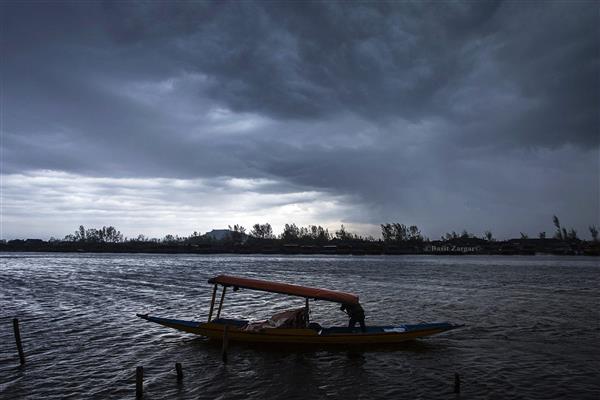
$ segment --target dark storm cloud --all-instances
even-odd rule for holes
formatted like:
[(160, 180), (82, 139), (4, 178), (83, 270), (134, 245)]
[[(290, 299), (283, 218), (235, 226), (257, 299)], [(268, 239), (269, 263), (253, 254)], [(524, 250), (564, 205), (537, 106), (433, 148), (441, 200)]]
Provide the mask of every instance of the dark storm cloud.
[[(409, 220), (434, 227), (455, 224), (476, 227), (479, 221), (512, 229), (507, 219), (518, 219), (536, 227), (555, 211), (579, 220), (597, 220), (598, 184), (599, 37), (596, 2), (404, 2), (372, 3), (322, 2), (221, 2), (120, 2), (2, 3), (2, 94), (3, 174), (49, 169), (91, 176), (193, 178), (235, 177), (272, 179), (272, 184), (260, 186), (261, 193), (287, 193), (302, 190), (345, 195), (355, 208), (347, 213), (348, 222), (375, 223), (394, 219)], [(586, 204), (578, 211), (569, 206), (574, 202)]]
[[(598, 93), (598, 31), (594, 4), (590, 2), (524, 4), (490, 1), (462, 3), (411, 3), (353, 4), (332, 2), (320, 3), (208, 3), (202, 7), (186, 4), (168, 10), (161, 4), (144, 7), (121, 7), (119, 2), (106, 8), (109, 13), (118, 15), (108, 27), (116, 44), (135, 50), (136, 46), (157, 46), (157, 51), (177, 59), (181, 68), (200, 71), (213, 77), (210, 94), (235, 110), (258, 112), (285, 118), (317, 118), (339, 112), (354, 112), (373, 120), (397, 117), (414, 120), (440, 115), (459, 125), (481, 123), (472, 129), (492, 141), (498, 134), (521, 143), (558, 145), (565, 142), (597, 143)], [(455, 109), (455, 101), (467, 108), (474, 106), (479, 115)], [(508, 121), (498, 117), (507, 106), (512, 114)]]
[(9, 81), (7, 90), (14, 108), (27, 110), (22, 94), (30, 84), (46, 94), (44, 108), (58, 93), (82, 104), (78, 110), (106, 112), (106, 107), (94, 103), (84, 81), (108, 75), (121, 79), (168, 78), (183, 72), (196, 72), (209, 76), (208, 95), (233, 110), (255, 112), (278, 118), (321, 118), (348, 111), (373, 121), (401, 118), (415, 122), (432, 117), (446, 117), (450, 129), (459, 127), (466, 140), (479, 140), (549, 145), (570, 142), (588, 144), (597, 142), (599, 90), (598, 32), (593, 2), (549, 3), (543, 8), (534, 3), (521, 4), (492, 1), (484, 2), (413, 3), (350, 4), (341, 2), (309, 3), (279, 2), (135, 3), (113, 2), (104, 3), (6, 4), (4, 49), (9, 61), (3, 64), (5, 73), (18, 79)]

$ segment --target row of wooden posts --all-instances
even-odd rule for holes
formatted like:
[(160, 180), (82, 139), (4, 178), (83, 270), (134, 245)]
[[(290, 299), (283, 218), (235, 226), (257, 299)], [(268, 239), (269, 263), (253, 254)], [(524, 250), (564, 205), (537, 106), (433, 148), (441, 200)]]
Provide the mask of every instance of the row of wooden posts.
[[(15, 317), (13, 320), (13, 327), (16, 343), (21, 365), (25, 365), (25, 357), (22, 345), (19, 324), (19, 320)], [(138, 366), (136, 369), (136, 398), (143, 398), (143, 366)], [(228, 326), (225, 326), (223, 335), (222, 346), (222, 359), (223, 363), (227, 363), (228, 337)], [(454, 393), (459, 394), (461, 383), (459, 374), (455, 372), (454, 389)], [(176, 363), (175, 368), (177, 375), (177, 380), (180, 382), (183, 378), (183, 372), (181, 363)]]
[[(136, 369), (136, 398), (143, 398), (143, 366), (138, 366)], [(223, 340), (222, 345), (222, 359), (223, 363), (227, 363), (228, 334), (228, 327), (226, 326), (224, 330)], [(177, 375), (177, 381), (181, 382), (183, 378), (183, 372), (181, 363), (176, 363), (175, 367)]]
[[(25, 365), (25, 357), (22, 345), (19, 323), (19, 319), (15, 318), (13, 320), (13, 327), (15, 339), (21, 365)], [(136, 398), (143, 398), (143, 366), (138, 366), (136, 369)], [(227, 361), (228, 339), (228, 327), (226, 326), (224, 330), (222, 346), (222, 359), (225, 364)], [(183, 371), (181, 363), (176, 363), (175, 368), (177, 375), (177, 380), (180, 381), (183, 379)]]
[[(140, 399), (143, 398), (143, 381), (144, 371), (143, 366), (138, 366), (136, 369), (136, 398)], [(183, 380), (183, 372), (181, 363), (175, 363), (175, 368), (177, 376), (177, 381), (180, 382)]]

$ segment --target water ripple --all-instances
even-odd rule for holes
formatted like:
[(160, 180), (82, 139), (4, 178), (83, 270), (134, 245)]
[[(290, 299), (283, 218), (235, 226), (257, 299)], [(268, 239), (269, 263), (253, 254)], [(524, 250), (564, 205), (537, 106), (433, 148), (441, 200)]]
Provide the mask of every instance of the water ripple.
[[(214, 399), (315, 398), (330, 399), (417, 398), (454, 398), (452, 391), (455, 371), (462, 375), (462, 398), (518, 399), (599, 399), (598, 372), (600, 368), (599, 335), (600, 267), (595, 259), (576, 257), (390, 257), (133, 255), (113, 254), (1, 254), (0, 259), (0, 395), (2, 399), (41, 398), (131, 398), (135, 391), (135, 367), (144, 365), (146, 398)], [(219, 345), (139, 320), (134, 313), (143, 312), (186, 319), (206, 320), (210, 290), (206, 280), (219, 272), (333, 288), (358, 293), (368, 313), (367, 324), (446, 321), (468, 324), (465, 329), (399, 346), (363, 349), (335, 349), (307, 347), (253, 346), (231, 343), (229, 363), (223, 366)], [(227, 297), (224, 316), (261, 319), (285, 308), (303, 306), (303, 299), (243, 290)], [(345, 318), (334, 304), (314, 302), (311, 318), (325, 324), (345, 324)], [(10, 319), (19, 316), (28, 365), (19, 367)], [(184, 365), (184, 382), (177, 383), (173, 363), (180, 362)]]

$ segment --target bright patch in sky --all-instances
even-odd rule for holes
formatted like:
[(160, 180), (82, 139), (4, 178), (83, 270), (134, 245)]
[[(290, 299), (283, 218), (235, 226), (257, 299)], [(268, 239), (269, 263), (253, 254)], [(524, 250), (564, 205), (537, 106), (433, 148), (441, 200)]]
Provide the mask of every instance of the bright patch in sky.
[[(89, 177), (54, 171), (35, 171), (27, 174), (12, 174), (3, 176), (3, 212), (2, 229), (13, 237), (30, 237), (32, 231), (50, 232), (60, 238), (74, 230), (81, 224), (87, 227), (115, 226), (127, 236), (135, 238), (138, 234), (159, 237), (169, 234), (188, 236), (195, 231), (202, 233), (236, 224), (240, 224), (250, 229), (253, 224), (269, 222), (276, 231), (281, 231), (284, 223), (310, 224), (316, 221), (333, 229), (339, 228), (347, 203), (345, 198), (320, 192), (261, 193), (256, 190), (277, 182), (261, 179), (246, 179), (225, 177), (208, 179), (124, 178)], [(35, 209), (35, 219), (30, 218)], [(60, 220), (60, 230), (55, 227)], [(35, 236), (48, 238), (43, 234)]]

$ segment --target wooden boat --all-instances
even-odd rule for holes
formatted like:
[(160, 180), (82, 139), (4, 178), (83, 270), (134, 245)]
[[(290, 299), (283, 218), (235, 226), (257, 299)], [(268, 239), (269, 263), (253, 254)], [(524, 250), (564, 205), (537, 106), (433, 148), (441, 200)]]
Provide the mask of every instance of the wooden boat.
[[(338, 327), (323, 327), (316, 323), (309, 322), (309, 299), (322, 300), (344, 304), (359, 304), (358, 295), (344, 292), (248, 278), (224, 275), (220, 275), (208, 280), (208, 283), (213, 284), (212, 298), (207, 322), (192, 321), (155, 317), (144, 314), (136, 314), (141, 318), (168, 327), (218, 340), (222, 340), (225, 334), (230, 341), (265, 343), (318, 344), (326, 345), (333, 344), (350, 344), (354, 345), (398, 343), (448, 331), (463, 326), (445, 322), (439, 323), (407, 324), (388, 326), (368, 326), (364, 333), (360, 328)], [(226, 292), (230, 286), (235, 291), (242, 289), (248, 289), (297, 296), (305, 298), (305, 307), (277, 314), (267, 321), (253, 322), (247, 320), (220, 318)], [(213, 319), (217, 293), (219, 286), (223, 286), (215, 318)]]

